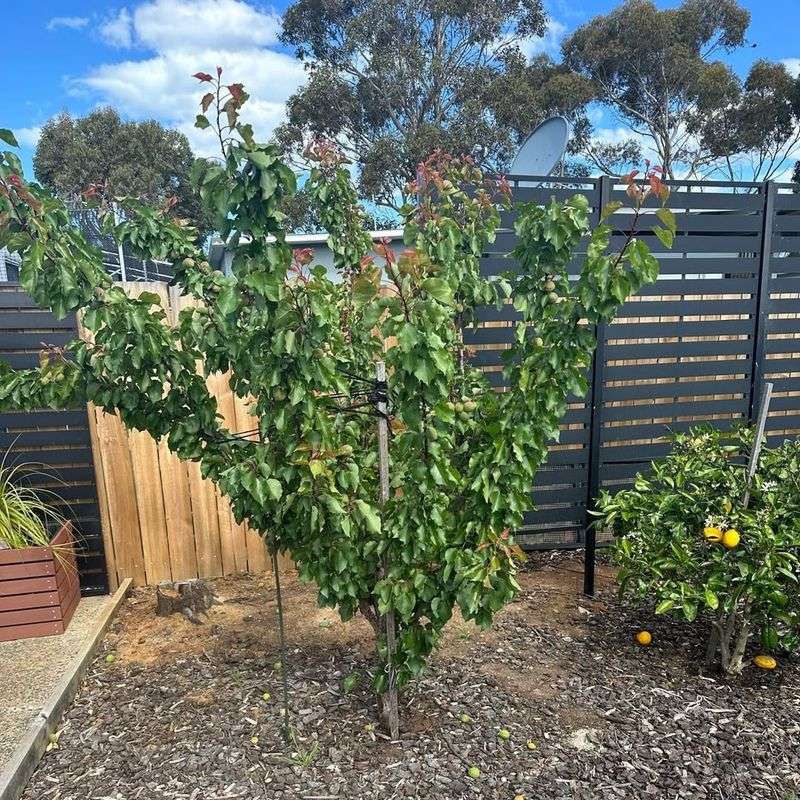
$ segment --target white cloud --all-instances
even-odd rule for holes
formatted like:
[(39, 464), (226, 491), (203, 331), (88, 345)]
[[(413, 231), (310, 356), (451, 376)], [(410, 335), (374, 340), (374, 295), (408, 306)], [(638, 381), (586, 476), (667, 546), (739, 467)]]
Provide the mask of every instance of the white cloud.
[[(259, 138), (266, 139), (284, 117), (286, 100), (306, 78), (302, 65), (290, 55), (269, 48), (276, 43), (281, 20), (275, 12), (263, 10), (241, 0), (147, 0), (137, 6), (129, 6), (101, 25), (100, 34), (108, 42), (124, 48), (136, 48), (127, 59), (101, 64), (70, 83), (71, 92), (92, 96), (99, 102), (116, 106), (123, 114), (136, 118), (155, 118), (186, 133), (197, 155), (216, 155), (213, 134), (197, 130), (192, 126), (205, 87), (190, 75), (199, 71), (213, 73), (218, 64), (224, 68), (223, 79), (244, 83), (251, 96), (242, 117), (252, 123)], [(137, 50), (144, 51), (140, 58), (135, 55)]]
[(127, 8), (123, 8), (116, 16), (108, 19), (99, 26), (99, 36), (108, 44), (116, 47), (127, 48), (132, 45), (133, 39), (132, 19), (130, 13)]
[(150, 0), (135, 8), (132, 14), (126, 7), (101, 26), (100, 33), (109, 43), (125, 47), (136, 45), (160, 52), (169, 51), (191, 51), (199, 49), (231, 49), (268, 46), (276, 43), (281, 24), (280, 16), (274, 11), (263, 11), (242, 0)]
[(538, 55), (544, 54), (552, 56), (556, 56), (560, 49), (561, 42), (567, 30), (567, 26), (555, 19), (551, 17), (548, 19), (546, 33), (542, 36), (534, 37), (530, 37), (520, 42), (520, 48), (527, 58), (530, 59)]
[(46, 26), (47, 30), (52, 31), (61, 28), (66, 28), (76, 30), (86, 27), (90, 21), (88, 17), (66, 16), (58, 16), (50, 19)]
[(792, 75), (796, 77), (800, 77), (800, 58), (788, 58), (782, 60), (781, 64), (782, 63)]
[(41, 135), (42, 130), (41, 126), (30, 126), (32, 127), (27, 127), (15, 129), (14, 132), (16, 138), (19, 144), (24, 147), (35, 147)]

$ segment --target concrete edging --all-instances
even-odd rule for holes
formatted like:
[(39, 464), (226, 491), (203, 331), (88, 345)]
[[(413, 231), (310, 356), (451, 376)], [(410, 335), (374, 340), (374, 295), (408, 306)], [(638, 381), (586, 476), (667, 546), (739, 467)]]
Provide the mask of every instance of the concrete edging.
[(64, 712), (75, 696), (88, 666), (118, 609), (131, 587), (133, 581), (128, 577), (114, 593), (108, 608), (103, 612), (93, 633), (73, 660), (64, 676), (51, 693), (48, 701), (31, 724), (28, 732), (11, 757), (6, 767), (0, 774), (0, 800), (18, 800), (46, 749), (51, 735), (58, 725)]

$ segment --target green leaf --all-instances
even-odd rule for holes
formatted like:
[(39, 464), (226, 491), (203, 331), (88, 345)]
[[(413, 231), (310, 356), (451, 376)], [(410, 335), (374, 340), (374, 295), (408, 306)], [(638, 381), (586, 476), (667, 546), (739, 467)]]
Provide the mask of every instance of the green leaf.
[(283, 492), (283, 488), (280, 482), (276, 479), (272, 478), (268, 478), (265, 482), (268, 495), (272, 500), (279, 500), (282, 496)]
[(427, 278), (421, 282), (420, 287), (435, 299), (440, 302), (450, 304), (453, 302), (453, 297), (452, 292), (447, 282), (440, 278)]
[(199, 113), (196, 117), (194, 125), (197, 128), (202, 130), (210, 127), (210, 123), (207, 117)]
[(606, 204), (602, 209), (600, 216), (600, 222), (602, 222), (612, 215), (621, 208), (623, 207), (623, 203), (619, 201), (611, 201)]
[(652, 230), (657, 237), (666, 248), (671, 249), (673, 245), (675, 236), (674, 232), (667, 228), (656, 227)]
[(675, 234), (677, 230), (677, 225), (675, 217), (672, 211), (666, 207), (662, 207), (656, 211), (656, 215), (666, 228)]
[(655, 615), (661, 615), (665, 614), (671, 610), (675, 607), (675, 603), (673, 599), (664, 599), (656, 606), (655, 611)]
[(375, 508), (361, 499), (356, 499), (356, 506), (369, 531), (374, 534), (379, 535), (381, 532), (381, 520)]
[(705, 595), (705, 600), (706, 604), (710, 609), (715, 610), (719, 607), (719, 598), (710, 588), (706, 588), (704, 593)]
[(8, 129), (0, 128), (0, 140), (13, 147), (20, 147), (15, 136), (12, 131)]
[(235, 289), (231, 286), (225, 285), (217, 296), (217, 309), (222, 316), (227, 316), (235, 311), (238, 306), (238, 302)]

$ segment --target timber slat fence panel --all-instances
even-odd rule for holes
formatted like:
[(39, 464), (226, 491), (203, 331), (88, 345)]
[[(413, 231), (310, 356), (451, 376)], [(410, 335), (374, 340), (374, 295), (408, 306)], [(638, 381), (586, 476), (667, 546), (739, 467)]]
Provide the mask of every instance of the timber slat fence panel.
[[(597, 327), (598, 347), (590, 374), (588, 398), (570, 398), (570, 409), (561, 426), (561, 440), (550, 448), (550, 456), (533, 490), (537, 509), (526, 516), (519, 540), (531, 547), (582, 545), (592, 501), (600, 489), (616, 490), (630, 484), (635, 474), (669, 451), (667, 435), (704, 422), (723, 429), (755, 418), (763, 380), (776, 383), (768, 424), (771, 444), (800, 433), (800, 195), (796, 184), (673, 181), (668, 205), (676, 217), (678, 230), (672, 250), (667, 250), (651, 231), (655, 208), (641, 219), (638, 234), (651, 248), (660, 261), (660, 278), (623, 305), (613, 323)], [(623, 186), (610, 178), (587, 179), (510, 176), (515, 199), (541, 204), (582, 192), (595, 215), (610, 200), (627, 201)], [(472, 363), (487, 371), (491, 384), (503, 387), (500, 352), (511, 344), (516, 313), (509, 307), (481, 310), (479, 328), (465, 332), (465, 340), (475, 349)], [(516, 211), (503, 214), (504, 230), (482, 264), (485, 275), (495, 275), (515, 266), (506, 255), (517, 243), (512, 227)], [(622, 247), (631, 215), (623, 209), (609, 217), (615, 227), (611, 248)], [(576, 275), (581, 265), (580, 253), (569, 266), (570, 275)]]
[[(8, 463), (36, 463), (40, 472), (29, 477), (30, 485), (55, 492), (63, 503), (51, 498), (57, 509), (73, 522), (78, 546), (78, 564), (82, 594), (105, 593), (108, 589), (100, 511), (95, 484), (95, 475), (88, 416), (85, 407), (62, 411), (44, 409), (23, 413), (17, 412), (0, 414), (0, 453), (12, 448)], [(75, 317), (58, 320), (50, 312), (37, 309), (27, 293), (14, 283), (0, 282), (0, 359), (17, 370), (38, 366), (40, 353), (44, 345), (62, 346), (77, 336)]]

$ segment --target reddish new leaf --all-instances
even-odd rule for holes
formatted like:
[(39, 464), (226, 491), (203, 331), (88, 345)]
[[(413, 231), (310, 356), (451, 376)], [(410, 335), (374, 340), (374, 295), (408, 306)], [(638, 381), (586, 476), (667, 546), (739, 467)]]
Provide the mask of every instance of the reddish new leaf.
[(197, 72), (192, 76), (202, 82), (210, 82), (213, 80), (213, 76), (207, 73)]
[(232, 97), (239, 106), (244, 102), (245, 97), (242, 83), (234, 83), (227, 87)]

